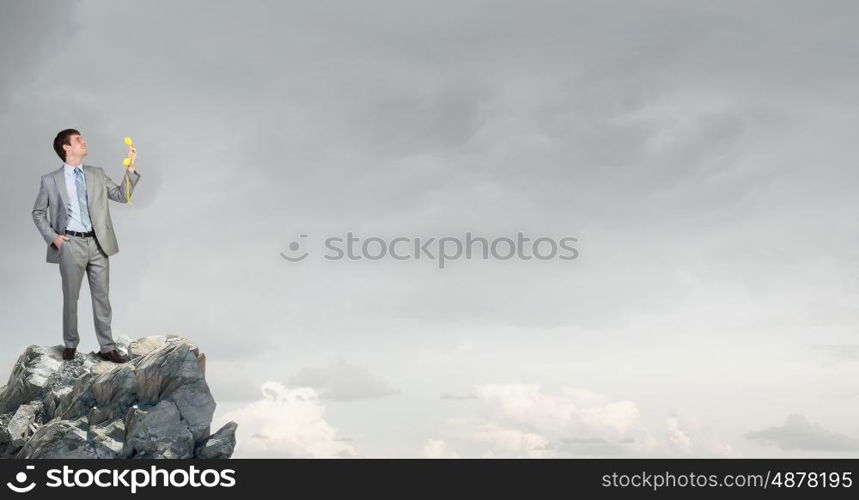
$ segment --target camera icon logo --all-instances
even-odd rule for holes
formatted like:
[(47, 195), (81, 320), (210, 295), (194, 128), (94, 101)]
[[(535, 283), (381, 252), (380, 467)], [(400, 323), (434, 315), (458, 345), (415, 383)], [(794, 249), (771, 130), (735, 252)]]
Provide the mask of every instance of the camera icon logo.
[(290, 254), (281, 251), (280, 256), (284, 259), (291, 262), (298, 262), (302, 260), (307, 257), (309, 253), (305, 251), (300, 255), (295, 256), (291, 255), (292, 252), (298, 252), (302, 250), (301, 239), (307, 237), (307, 234), (299, 234), (299, 241), (292, 241), (288, 246)]
[[(29, 484), (24, 486), (19, 486), (11, 482), (7, 482), (7, 487), (14, 492), (19, 493), (25, 493), (30, 491), (34, 489), (36, 485), (35, 481)], [(17, 483), (21, 484), (25, 483), (28, 479), (27, 473), (22, 471), (16, 474), (15, 479)], [(28, 470), (32, 470), (36, 467), (33, 465), (27, 465), (26, 468)]]

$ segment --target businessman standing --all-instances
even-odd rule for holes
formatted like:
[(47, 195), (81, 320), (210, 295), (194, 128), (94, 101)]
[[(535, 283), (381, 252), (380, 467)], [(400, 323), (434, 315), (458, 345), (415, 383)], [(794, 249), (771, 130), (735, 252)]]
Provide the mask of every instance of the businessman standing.
[(111, 325), (112, 312), (109, 297), (109, 257), (119, 250), (108, 207), (108, 199), (126, 204), (140, 176), (134, 165), (136, 150), (129, 145), (130, 164), (126, 169), (121, 185), (115, 184), (101, 168), (83, 164), (82, 160), (87, 154), (87, 143), (76, 129), (67, 129), (59, 132), (53, 142), (53, 149), (64, 162), (60, 168), (42, 176), (40, 189), (32, 212), (34, 223), (47, 244), (46, 262), (59, 264), (63, 295), (63, 337), (64, 343), (63, 360), (70, 360), (74, 358), (79, 340), (77, 321), (77, 306), (83, 275), (87, 275), (91, 294), (96, 334), (100, 347), (98, 355), (104, 359), (118, 363), (126, 361), (117, 350), (112, 336)]

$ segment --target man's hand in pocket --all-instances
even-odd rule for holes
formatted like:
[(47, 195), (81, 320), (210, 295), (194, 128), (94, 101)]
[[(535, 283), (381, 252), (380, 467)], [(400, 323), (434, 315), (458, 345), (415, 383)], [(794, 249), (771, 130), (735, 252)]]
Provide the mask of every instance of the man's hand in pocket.
[(69, 240), (69, 237), (68, 237), (64, 235), (59, 235), (53, 240), (52, 245), (59, 250), (62, 246), (64, 242)]

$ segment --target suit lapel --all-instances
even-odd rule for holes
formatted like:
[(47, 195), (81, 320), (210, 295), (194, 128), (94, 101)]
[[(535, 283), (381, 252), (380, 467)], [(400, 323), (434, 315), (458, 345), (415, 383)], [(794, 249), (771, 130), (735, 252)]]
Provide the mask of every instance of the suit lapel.
[(64, 173), (64, 167), (61, 166), (58, 170), (54, 172), (53, 177), (57, 190), (58, 190), (63, 201), (63, 210), (66, 210), (69, 204), (69, 202)]

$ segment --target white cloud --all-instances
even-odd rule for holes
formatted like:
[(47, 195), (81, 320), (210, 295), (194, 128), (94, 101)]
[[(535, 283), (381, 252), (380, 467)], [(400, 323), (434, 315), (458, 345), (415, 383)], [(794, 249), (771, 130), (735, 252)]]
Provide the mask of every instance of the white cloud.
[(426, 458), (460, 458), (459, 454), (449, 448), (447, 443), (444, 440), (428, 439), (421, 451), (421, 455)]
[(556, 454), (549, 448), (549, 440), (538, 434), (513, 428), (507, 428), (491, 422), (477, 424), (467, 437), (471, 440), (488, 444), (491, 448), (483, 453), (483, 457), (499, 457), (552, 458)]
[(734, 447), (722, 440), (712, 427), (701, 423), (693, 418), (681, 418), (675, 414), (665, 419), (666, 444), (666, 454), (678, 456), (695, 457), (729, 457), (737, 455)]
[(666, 420), (666, 424), (669, 441), (674, 447), (687, 452), (691, 447), (691, 440), (687, 435), (680, 427), (679, 420), (675, 417), (670, 417)]
[(577, 436), (581, 435), (594, 436), (614, 441), (633, 439), (640, 436), (641, 431), (639, 411), (634, 403), (626, 400), (614, 401), (606, 397), (585, 390), (574, 388), (562, 388), (560, 394), (553, 395), (542, 392), (537, 384), (485, 384), (474, 387), (474, 394), (486, 403), (495, 417), (529, 429), (539, 429), (552, 436)]
[(266, 381), (261, 387), (263, 398), (221, 416), (220, 420), (224, 422), (232, 420), (238, 422), (237, 435), (237, 443), (234, 458), (277, 458), (310, 457), (316, 458), (331, 457), (348, 457), (357, 456), (353, 447), (336, 438), (337, 430), (324, 419), (325, 407), (318, 401), (318, 395), (314, 389), (306, 387), (291, 388), (277, 382)]
[(723, 442), (707, 427), (692, 425), (685, 429), (679, 418), (673, 415), (664, 421), (665, 427), (652, 431), (645, 425), (638, 406), (630, 400), (617, 400), (579, 388), (565, 387), (554, 393), (545, 392), (536, 384), (509, 383), (476, 385), (472, 392), (478, 401), (479, 416), (450, 418), (445, 421), (444, 432), (451, 438), (477, 445), (481, 456), (542, 458), (572, 456), (679, 456), (698, 454), (704, 456), (721, 456), (733, 454), (732, 448)]

